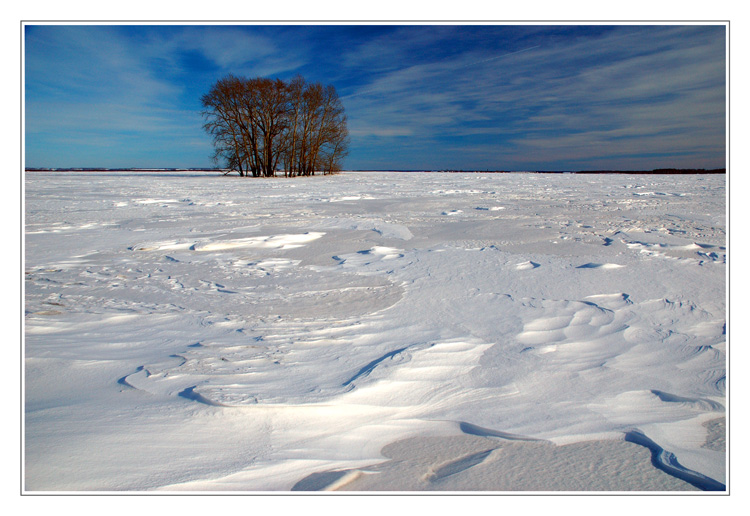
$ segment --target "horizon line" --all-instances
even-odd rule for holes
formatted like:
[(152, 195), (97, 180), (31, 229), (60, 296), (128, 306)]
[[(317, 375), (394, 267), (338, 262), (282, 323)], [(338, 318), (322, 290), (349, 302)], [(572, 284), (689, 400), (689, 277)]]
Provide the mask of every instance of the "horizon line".
[[(709, 169), (701, 168), (685, 168), (664, 167), (652, 169), (590, 169), (586, 170), (528, 169), (462, 169), (450, 168), (438, 169), (434, 168), (426, 169), (396, 169), (392, 168), (382, 169), (367, 168), (342, 170), (339, 172), (383, 172), (440, 173), (642, 173), (682, 173), (686, 174), (709, 173), (715, 174), (720, 173), (726, 173), (726, 167)], [(223, 172), (228, 174), (236, 171), (225, 168), (215, 167), (25, 167), (24, 172), (51, 171), (63, 172), (72, 171), (91, 172), (100, 171), (105, 172), (109, 171), (134, 172), (208, 171)], [(283, 169), (277, 172), (282, 173)]]

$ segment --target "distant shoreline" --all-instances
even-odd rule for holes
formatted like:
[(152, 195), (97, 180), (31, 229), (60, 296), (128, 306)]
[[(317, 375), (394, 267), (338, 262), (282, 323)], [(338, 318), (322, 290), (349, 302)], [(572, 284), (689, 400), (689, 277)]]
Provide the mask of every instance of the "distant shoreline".
[[(666, 174), (694, 175), (701, 174), (725, 174), (727, 169), (676, 169), (668, 168), (666, 169), (640, 170), (585, 170), (579, 171), (511, 170), (455, 170), (451, 169), (439, 170), (377, 170), (373, 169), (361, 170), (348, 170), (348, 172), (381, 172), (434, 173), (474, 173), (489, 174), (512, 173), (559, 174), (641, 174), (661, 175)], [(227, 169), (205, 168), (36, 168), (26, 167), (25, 172), (208, 172), (227, 173)]]

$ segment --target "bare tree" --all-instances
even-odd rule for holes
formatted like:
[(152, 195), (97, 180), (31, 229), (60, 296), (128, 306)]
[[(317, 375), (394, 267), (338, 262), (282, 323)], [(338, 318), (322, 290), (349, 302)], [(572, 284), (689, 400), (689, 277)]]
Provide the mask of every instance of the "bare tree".
[(247, 133), (241, 110), (240, 93), (242, 91), (241, 80), (230, 74), (216, 83), (208, 93), (202, 96), (201, 101), (204, 108), (203, 114), (206, 120), (204, 128), (213, 138), (215, 150), (213, 158), (217, 164), (223, 159), (229, 168), (237, 168), (241, 176), (245, 175), (247, 158), (246, 153), (248, 148)]
[(338, 168), (339, 162), (347, 153), (349, 139), (346, 124), (346, 117), (343, 106), (333, 86), (328, 86), (322, 89), (320, 122), (312, 149), (312, 165), (325, 173), (330, 173), (334, 171), (334, 167)]
[(223, 161), (228, 168), (237, 170), (241, 176), (274, 176), (279, 164), (283, 164), (286, 176), (313, 175), (317, 169), (325, 174), (340, 170), (343, 158), (347, 155), (349, 142), (346, 117), (343, 106), (333, 86), (323, 86), (319, 83), (307, 83), (300, 75), (288, 82), (264, 78), (244, 79), (230, 75), (218, 81), (201, 99), (206, 131), (212, 136), (215, 150), (214, 159), (217, 163)]
[(298, 157), (300, 152), (301, 142), (301, 138), (299, 127), (303, 118), (302, 114), (304, 94), (306, 87), (305, 80), (300, 76), (295, 76), (287, 86), (287, 98), (289, 106), (288, 111), (288, 121), (287, 130), (283, 135), (282, 150), (285, 172), (286, 177), (294, 177), (298, 171)]

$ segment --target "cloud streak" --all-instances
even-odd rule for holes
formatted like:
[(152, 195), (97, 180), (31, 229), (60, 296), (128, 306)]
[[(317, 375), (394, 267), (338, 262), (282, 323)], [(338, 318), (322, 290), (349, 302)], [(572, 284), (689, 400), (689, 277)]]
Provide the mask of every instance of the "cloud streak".
[[(353, 117), (380, 120), (371, 128), (406, 127), (436, 148), (460, 138), (474, 149), (483, 148), (482, 161), (489, 166), (493, 148), (499, 165), (508, 158), (508, 148), (517, 153), (513, 162), (525, 161), (543, 169), (559, 163), (580, 166), (589, 158), (600, 164), (606, 156), (620, 156), (627, 138), (628, 155), (636, 156), (641, 149), (644, 166), (653, 160), (652, 153), (660, 150), (682, 166), (688, 166), (698, 153), (702, 162), (723, 166), (723, 154), (725, 99), (724, 41), (715, 32), (681, 27), (646, 27), (630, 34), (617, 30), (597, 38), (579, 38), (538, 45), (501, 56), (506, 60), (496, 62), (494, 57), (469, 61), (471, 53), (448, 62), (420, 64), (375, 78), (367, 90), (379, 93), (350, 100)], [(476, 73), (461, 74), (468, 66), (476, 66)], [(565, 151), (575, 141), (576, 153)], [(674, 159), (675, 153), (691, 157)]]
[[(91, 139), (131, 151), (133, 161), (151, 159), (163, 147), (163, 161), (173, 160), (176, 166), (207, 166), (211, 142), (202, 132), (199, 99), (218, 78), (226, 74), (289, 78), (300, 73), (309, 80), (335, 85), (346, 107), (353, 145), (346, 165), (350, 168), (489, 168), (562, 169), (627, 165), (724, 166), (726, 67), (725, 29), (722, 25), (516, 26), (475, 25), (403, 26), (83, 26), (27, 26), (25, 60), (27, 165), (56, 167), (55, 156), (67, 141), (66, 156), (74, 157), (78, 138), (80, 166), (95, 166), (104, 154), (92, 150)], [(204, 138), (205, 149), (194, 143)]]

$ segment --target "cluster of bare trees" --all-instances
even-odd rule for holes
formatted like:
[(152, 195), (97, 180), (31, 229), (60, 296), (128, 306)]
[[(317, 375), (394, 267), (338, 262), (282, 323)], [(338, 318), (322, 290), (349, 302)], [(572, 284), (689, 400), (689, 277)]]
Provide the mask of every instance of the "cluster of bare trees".
[(276, 170), (283, 169), (285, 176), (313, 175), (315, 171), (331, 174), (341, 169), (342, 159), (347, 155), (349, 141), (346, 117), (343, 106), (333, 86), (324, 86), (319, 83), (308, 83), (299, 75), (287, 83), (279, 79), (257, 78), (243, 78), (229, 75), (217, 81), (208, 93), (202, 96), (204, 127), (213, 138), (215, 162), (224, 164), (230, 171), (237, 170), (241, 176), (266, 177), (276, 175)]

